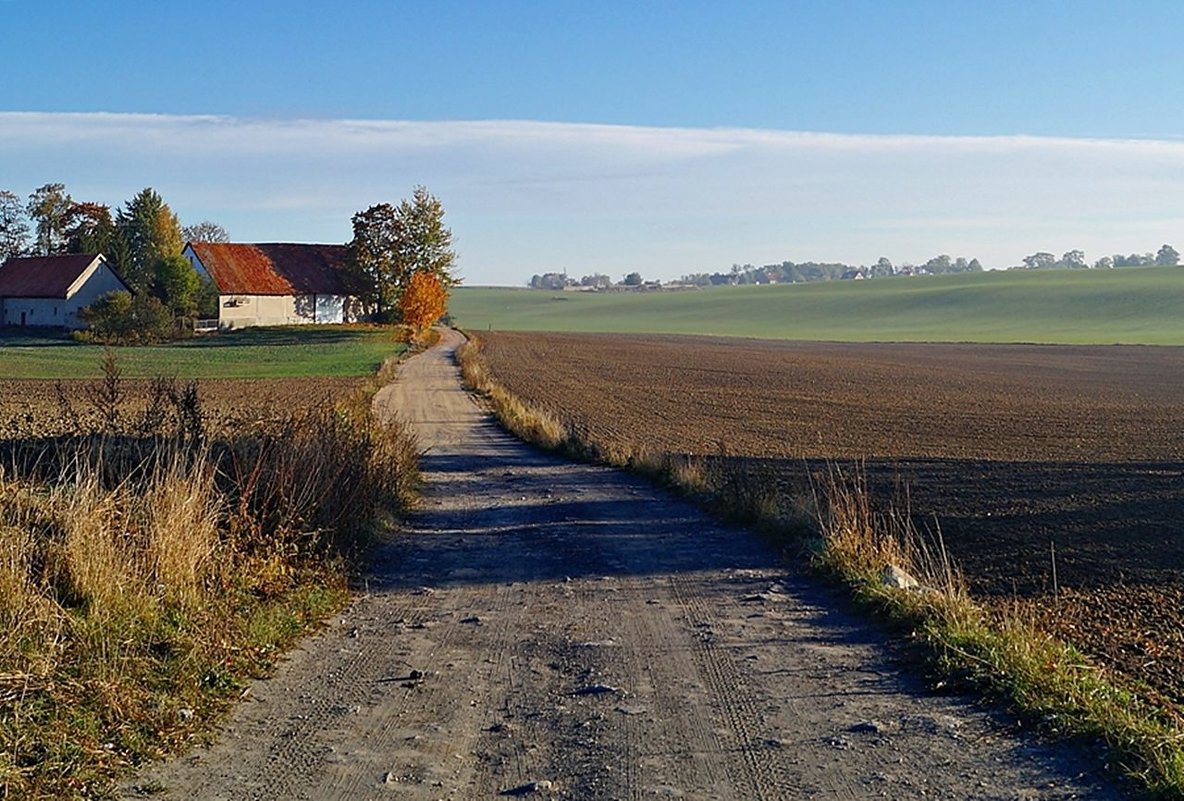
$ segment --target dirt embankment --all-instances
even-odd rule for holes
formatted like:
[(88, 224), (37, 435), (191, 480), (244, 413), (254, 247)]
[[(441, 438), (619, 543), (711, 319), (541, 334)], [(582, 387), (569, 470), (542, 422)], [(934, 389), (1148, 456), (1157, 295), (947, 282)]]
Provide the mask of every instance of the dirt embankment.
[(1119, 797), (1081, 755), (1017, 736), (1006, 719), (984, 713), (963, 699), (933, 696), (895, 668), (880, 637), (748, 533), (722, 525), (636, 479), (595, 466), (571, 464), (524, 447), (501, 432), (460, 389), (450, 354), (458, 339), (450, 335), (441, 346), (410, 361), (376, 402), (413, 423), (422, 441), (427, 485), (421, 509), (406, 530), (392, 533), (377, 555), (363, 595), (340, 619), (285, 662), (274, 679), (256, 684), (216, 744), (177, 761), (144, 771), (132, 784), (166, 798), (307, 799), (478, 799), (519, 796), (576, 799), (771, 799), (896, 797), (1069, 799)]

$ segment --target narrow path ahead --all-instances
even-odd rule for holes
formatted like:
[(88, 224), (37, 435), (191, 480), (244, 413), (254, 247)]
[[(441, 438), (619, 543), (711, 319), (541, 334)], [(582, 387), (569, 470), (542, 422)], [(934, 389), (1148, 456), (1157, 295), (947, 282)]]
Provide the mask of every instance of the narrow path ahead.
[(287, 659), (273, 679), (257, 683), (214, 746), (144, 772), (134, 784), (166, 789), (155, 797), (205, 799), (483, 799), (507, 795), (577, 799), (858, 799), (863, 798), (1020, 799), (1119, 798), (1080, 755), (1019, 737), (1001, 720), (960, 699), (930, 696), (894, 668), (875, 629), (843, 613), (833, 596), (782, 564), (754, 535), (718, 523), (631, 476), (538, 453), (509, 438), (462, 392), (452, 355), (461, 338), (450, 332), (438, 347), (409, 361), (375, 404), (413, 424), (426, 451), (426, 495), (408, 530), (392, 533), (377, 557), (366, 593), (330, 627)]

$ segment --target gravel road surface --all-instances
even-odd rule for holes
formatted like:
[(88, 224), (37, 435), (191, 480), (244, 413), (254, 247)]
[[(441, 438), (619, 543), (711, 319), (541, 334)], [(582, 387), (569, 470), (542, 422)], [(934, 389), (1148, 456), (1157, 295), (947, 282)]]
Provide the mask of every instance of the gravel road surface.
[(439, 346), (406, 362), (397, 380), (375, 398), (380, 410), (412, 422), (420, 439), (427, 485), (420, 508), (404, 530), (391, 532), (378, 552), (360, 599), (282, 663), (273, 678), (256, 683), (213, 745), (141, 772), (125, 786), (125, 796), (186, 799), (477, 799), (508, 797), (580, 799), (1054, 799), (1122, 797), (1097, 769), (1098, 758), (1018, 733), (1013, 719), (959, 698), (933, 695), (895, 666), (880, 632), (849, 614), (833, 591), (818, 587), (751, 534), (722, 524), (632, 476), (539, 453), (506, 436), (461, 388), (452, 355), (461, 338), (450, 331)]

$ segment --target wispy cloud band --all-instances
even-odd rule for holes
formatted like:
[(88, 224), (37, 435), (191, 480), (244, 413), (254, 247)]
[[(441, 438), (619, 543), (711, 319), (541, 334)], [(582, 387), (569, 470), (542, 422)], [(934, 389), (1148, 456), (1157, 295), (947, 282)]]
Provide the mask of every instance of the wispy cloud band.
[(215, 218), (241, 240), (347, 240), (350, 214), (375, 202), (399, 199), (421, 182), (444, 199), (471, 282), (518, 283), (541, 269), (668, 275), (725, 268), (734, 261), (837, 260), (867, 263), (884, 254), (896, 261), (921, 260), (941, 252), (977, 257), (994, 266), (1013, 264), (1032, 251), (1083, 248), (1091, 255), (1152, 249), (1184, 231), (1184, 141), (1010, 137), (876, 136), (740, 129), (690, 129), (510, 121), (295, 120), (137, 114), (0, 112), (0, 187), (24, 193), (47, 181), (63, 181), (77, 197), (117, 204), (147, 184), (156, 187), (185, 219)]

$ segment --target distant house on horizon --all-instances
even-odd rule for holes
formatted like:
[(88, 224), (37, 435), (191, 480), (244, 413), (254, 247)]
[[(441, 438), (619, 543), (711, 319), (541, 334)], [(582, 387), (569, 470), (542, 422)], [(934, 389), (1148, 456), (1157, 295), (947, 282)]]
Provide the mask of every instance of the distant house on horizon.
[(0, 325), (27, 326), (79, 329), (87, 327), (77, 313), (104, 295), (116, 291), (131, 291), (102, 254), (71, 254), (65, 255), (10, 258), (0, 266)]
[(348, 248), (343, 245), (282, 243), (260, 243), (256, 244), (189, 242), (182, 252), (197, 272), (211, 279), (218, 290), (218, 328), (308, 324), (340, 324), (364, 319), (367, 311), (363, 302), (347, 288)]

